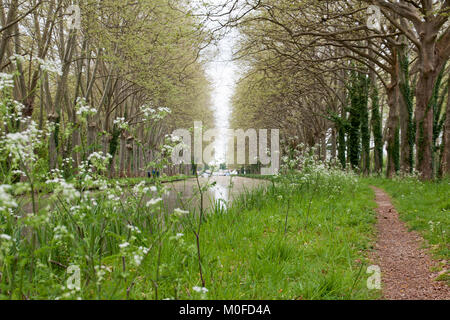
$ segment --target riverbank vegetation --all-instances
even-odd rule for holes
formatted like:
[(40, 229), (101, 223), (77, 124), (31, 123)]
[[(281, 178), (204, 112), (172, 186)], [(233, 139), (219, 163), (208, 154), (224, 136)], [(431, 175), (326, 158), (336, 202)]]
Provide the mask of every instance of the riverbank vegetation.
[(109, 184), (100, 195), (71, 188), (58, 179), (53, 182), (56, 192), (52, 198), (52, 210), (44, 209), (34, 214), (25, 215), (13, 204), (14, 200), (2, 189), (2, 206), (9, 206), (2, 219), (0, 295), (4, 299), (223, 299), (343, 299), (376, 297), (377, 291), (368, 291), (366, 283), (367, 254), (373, 243), (374, 204), (373, 193), (368, 187), (358, 184), (356, 176), (318, 165), (307, 171), (286, 173), (276, 184), (270, 184), (265, 188), (242, 194), (240, 198), (225, 207), (220, 203), (210, 209), (188, 211), (181, 208), (169, 213), (165, 211), (160, 197), (166, 190), (161, 184), (151, 187), (141, 183), (130, 189)]

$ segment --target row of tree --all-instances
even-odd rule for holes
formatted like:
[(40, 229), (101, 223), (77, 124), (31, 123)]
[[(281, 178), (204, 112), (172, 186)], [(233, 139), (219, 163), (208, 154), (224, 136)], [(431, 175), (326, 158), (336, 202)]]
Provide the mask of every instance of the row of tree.
[(239, 27), (242, 37), (241, 45), (235, 56), (245, 65), (245, 71), (238, 85), (234, 99), (233, 126), (241, 127), (281, 128), (286, 141), (290, 141), (294, 148), (301, 143), (319, 145), (318, 152), (324, 159), (338, 159), (344, 167), (348, 166), (363, 173), (380, 172), (384, 169), (383, 159), (386, 154), (385, 168), (388, 178), (400, 171), (407, 173), (417, 170), (425, 180), (447, 173), (450, 169), (450, 82), (448, 60), (450, 56), (450, 0), (399, 1), (372, 0), (356, 1), (262, 0), (230, 1), (239, 13), (231, 16), (230, 23)]
[[(110, 176), (144, 175), (147, 164), (158, 160), (167, 134), (180, 127), (191, 127), (194, 120), (202, 120), (206, 125), (213, 123), (213, 115), (210, 109), (210, 85), (200, 57), (202, 50), (214, 39), (202, 20), (193, 15), (188, 0), (142, 0), (138, 1), (120, 0), (82, 0), (78, 1), (58, 0), (10, 0), (0, 2), (0, 67), (2, 74), (13, 75), (14, 87), (11, 93), (3, 91), (1, 95), (2, 103), (22, 114), (24, 119), (35, 120), (43, 131), (48, 133), (49, 139), (45, 150), (40, 150), (41, 170), (60, 168), (69, 174), (94, 152), (111, 153)], [(18, 130), (24, 125), (18, 123), (15, 128), (2, 126), (0, 133)]]

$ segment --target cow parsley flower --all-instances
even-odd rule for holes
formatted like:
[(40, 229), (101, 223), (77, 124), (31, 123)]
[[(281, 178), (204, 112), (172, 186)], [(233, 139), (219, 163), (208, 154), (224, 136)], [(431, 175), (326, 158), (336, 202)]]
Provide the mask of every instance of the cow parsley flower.
[(36, 160), (36, 155), (34, 149), (40, 144), (41, 144), (44, 138), (42, 131), (38, 129), (37, 125), (34, 121), (30, 121), (29, 125), (24, 131), (11, 133), (6, 134), (2, 139), (0, 149), (1, 150), (9, 154), (11, 158), (13, 163), (17, 163), (22, 162), (27, 165), (32, 165)]
[(141, 111), (145, 120), (160, 120), (164, 119), (167, 115), (172, 113), (171, 109), (170, 109), (166, 107), (160, 107), (156, 109), (153, 108), (149, 105), (144, 105), (142, 106), (141, 107)]
[(12, 237), (6, 234), (0, 234), (0, 239), (8, 241), (11, 241)]
[(110, 159), (112, 159), (112, 155), (108, 153), (105, 154), (101, 151), (97, 152), (95, 152), (91, 153), (88, 157), (88, 161), (91, 168), (88, 169), (90, 169), (94, 168), (100, 170), (105, 170), (107, 167), (109, 163)]
[(140, 246), (136, 252), (135, 252), (133, 256), (134, 262), (137, 265), (135, 266), (139, 266), (142, 262), (142, 261), (147, 254), (148, 254), (149, 250), (150, 249)]
[(119, 129), (123, 129), (124, 130), (128, 129), (128, 124), (125, 118), (123, 117), (117, 117), (113, 122), (113, 124), (117, 126)]
[(0, 73), (0, 91), (5, 89), (6, 88), (10, 88), (14, 87), (14, 82), (13, 77), (15, 77), (11, 74), (4, 73)]
[(151, 200), (147, 202), (146, 206), (149, 207), (157, 204), (162, 201), (162, 198), (157, 198), (155, 199), (151, 199)]
[(55, 190), (55, 194), (62, 194), (63, 198), (67, 201), (70, 201), (75, 199), (76, 198), (80, 197), (80, 192), (76, 189), (74, 185), (65, 181), (65, 179), (56, 177), (58, 178), (50, 179), (52, 180), (47, 180), (46, 183), (55, 183), (56, 185)]
[(189, 211), (183, 210), (179, 208), (175, 208), (177, 209), (174, 209), (174, 215), (178, 217), (181, 217), (187, 214), (189, 214)]
[(119, 244), (119, 248), (122, 249), (123, 249), (127, 248), (130, 244), (127, 242), (123, 242), (125, 243)]
[(89, 106), (84, 98), (80, 97), (78, 97), (76, 103), (77, 103), (76, 108), (76, 114), (82, 117), (86, 117), (94, 115), (98, 112), (97, 111), (95, 108)]
[(18, 206), (16, 202), (8, 191), (12, 189), (13, 188), (9, 185), (0, 185), (0, 211), (4, 211), (7, 208), (15, 208)]
[(139, 234), (141, 233), (140, 229), (137, 227), (131, 225), (127, 225), (127, 228), (131, 230), (131, 231), (136, 233)]
[(60, 76), (62, 76), (62, 68), (61, 64), (53, 60), (45, 60), (37, 58), (40, 64), (40, 69), (43, 71), (50, 73), (54, 73)]
[(152, 118), (156, 112), (155, 108), (154, 110), (150, 105), (142, 105), (140, 109), (143, 114), (144, 118), (145, 119), (147, 120), (152, 119)]
[(194, 285), (193, 290), (196, 292), (200, 293), (205, 294), (209, 291), (208, 289), (204, 287), (195, 286)]

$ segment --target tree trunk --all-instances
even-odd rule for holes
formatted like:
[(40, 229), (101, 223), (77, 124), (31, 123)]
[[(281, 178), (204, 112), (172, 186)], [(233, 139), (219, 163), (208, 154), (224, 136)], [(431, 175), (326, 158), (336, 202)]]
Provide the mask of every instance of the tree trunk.
[(125, 172), (126, 154), (126, 135), (124, 131), (121, 135), (120, 140), (120, 170), (119, 176), (121, 177), (123, 177), (125, 176)]
[(398, 167), (399, 159), (399, 155), (398, 144), (396, 140), (398, 139), (399, 125), (398, 105), (399, 95), (398, 85), (396, 81), (390, 84), (392, 85), (387, 89), (388, 102), (389, 108), (389, 115), (386, 126), (387, 130), (386, 138), (387, 142), (387, 169), (386, 174), (387, 178), (392, 178)]
[(374, 140), (374, 173), (381, 174), (383, 167), (383, 144), (382, 121), (382, 115), (380, 111), (379, 95), (375, 80), (375, 76), (373, 76), (371, 82), (371, 112), (371, 119), (372, 129)]
[(134, 177), (139, 177), (139, 147), (137, 143), (133, 143), (133, 163), (134, 163), (133, 167)]
[(336, 133), (336, 129), (334, 126), (331, 130), (331, 159), (334, 160), (336, 159), (337, 151), (337, 142)]
[[(76, 42), (76, 32), (72, 31), (69, 36), (64, 53), (63, 63), (62, 70), (62, 75), (60, 76), (55, 96), (55, 102), (52, 108), (51, 116), (49, 116), (49, 120), (53, 125), (53, 129), (50, 135), (49, 150), (50, 156), (49, 154), (50, 160), (49, 164), (51, 169), (56, 168), (56, 161), (58, 154), (58, 146), (59, 132), (61, 124), (61, 106), (67, 85), (70, 68), (72, 61), (72, 57), (74, 49)], [(30, 115), (31, 117), (32, 111), (32, 103), (26, 104), (27, 108), (31, 108)], [(27, 114), (25, 111), (24, 113), (25, 117)]]
[(323, 138), (321, 140), (321, 148), (322, 154), (321, 158), (323, 162), (325, 162), (327, 158), (327, 150), (326, 135), (324, 134)]
[(409, 73), (409, 60), (405, 45), (400, 51), (399, 58), (400, 67), (399, 78), (400, 93), (399, 104), (401, 135), (401, 153), (400, 157), (401, 165), (401, 170), (404, 172), (412, 172), (413, 166), (414, 129), (413, 120), (413, 98), (411, 92)]
[(127, 175), (128, 177), (132, 177), (132, 172), (133, 154), (133, 150), (134, 138), (131, 136), (130, 135), (127, 139), (126, 149), (127, 153), (127, 157), (126, 155), (127, 161)]
[(417, 152), (416, 159), (417, 163), (416, 167), (417, 171), (421, 173), (421, 178), (425, 180), (432, 179), (433, 175), (432, 156), (433, 122), (433, 111), (429, 104), (433, 92), (434, 84), (436, 77), (430, 73), (424, 73), (419, 79), (416, 91), (416, 125), (417, 131), (416, 138)]
[(96, 143), (97, 125), (95, 121), (93, 120), (92, 120), (88, 122), (88, 131), (87, 140), (88, 150), (89, 148), (88, 154), (92, 153), (92, 152), (94, 149)]
[(443, 176), (449, 175), (450, 173), (450, 79), (449, 77), (448, 84), (448, 94), (447, 98), (446, 117), (443, 135), (443, 147), (442, 164), (441, 169)]
[(420, 172), (422, 180), (428, 180), (433, 178), (433, 119), (433, 109), (430, 104), (433, 94), (433, 90), (442, 68), (448, 58), (448, 39), (450, 34), (447, 30), (437, 44), (436, 39), (438, 35), (432, 24), (423, 25), (421, 37), (421, 48), (419, 58), (419, 77), (416, 89), (416, 110), (415, 114), (416, 122), (416, 146), (417, 150), (416, 159), (416, 169)]

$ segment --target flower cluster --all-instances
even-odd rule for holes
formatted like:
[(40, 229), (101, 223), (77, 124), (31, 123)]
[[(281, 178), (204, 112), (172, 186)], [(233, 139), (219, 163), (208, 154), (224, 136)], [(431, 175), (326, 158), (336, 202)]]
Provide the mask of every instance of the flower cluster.
[(89, 116), (95, 115), (97, 112), (98, 111), (94, 108), (89, 106), (84, 98), (79, 97), (77, 98), (76, 111), (77, 109), (76, 114), (81, 117), (85, 118)]
[(104, 170), (106, 169), (109, 162), (112, 158), (112, 157), (113, 156), (108, 153), (105, 154), (101, 151), (97, 152), (93, 152), (88, 156), (88, 160), (91, 166), (96, 169), (100, 170)]
[(151, 106), (147, 105), (143, 105), (142, 107), (141, 105), (141, 112), (142, 112), (145, 119), (151, 119), (156, 112)]
[[(135, 266), (140, 266), (143, 260), (148, 253), (150, 249), (142, 246), (138, 246), (138, 247), (133, 246), (128, 242), (124, 242), (118, 245), (122, 255), (128, 257), (132, 258), (132, 260)], [(130, 240), (130, 241), (134, 241), (136, 239), (133, 235)]]
[(21, 163), (25, 165), (33, 164), (36, 160), (36, 155), (34, 149), (45, 140), (45, 137), (43, 131), (39, 130), (36, 123), (34, 121), (30, 121), (29, 125), (25, 130), (21, 132), (9, 133), (1, 137), (0, 151), (2, 151), (9, 154), (13, 164)]
[(61, 194), (63, 199), (67, 200), (65, 201), (70, 201), (80, 197), (80, 193), (75, 187), (73, 184), (66, 182), (66, 180), (62, 178), (58, 177), (55, 178), (50, 180), (45, 181), (48, 184), (52, 183), (55, 184), (54, 191), (55, 195)]
[(41, 58), (33, 56), (33, 57), (29, 54), (25, 55), (21, 56), (23, 55), (14, 54), (9, 58), (12, 63), (16, 63), (18, 62), (23, 63), (26, 61), (32, 62), (33, 61), (37, 62), (40, 68), (43, 72), (53, 73), (62, 76), (62, 66), (59, 62), (52, 60), (45, 60)]
[(149, 200), (146, 204), (147, 207), (150, 207), (155, 205), (162, 201), (162, 198), (157, 198)]
[(4, 90), (6, 88), (10, 88), (14, 87), (14, 83), (13, 76), (12, 74), (2, 73), (0, 73), (0, 91)]
[(14, 208), (18, 206), (16, 202), (8, 191), (9, 191), (13, 188), (9, 185), (0, 185), (0, 212), (5, 210), (8, 208)]
[(62, 245), (64, 240), (67, 239), (72, 239), (75, 237), (71, 234), (70, 234), (66, 226), (62, 225), (57, 225), (59, 226), (54, 227), (53, 231), (54, 233), (53, 238), (57, 245)]
[(203, 299), (206, 299), (206, 295), (209, 291), (208, 289), (204, 287), (194, 286), (193, 288), (193, 292), (194, 291), (201, 294), (201, 298)]
[(120, 129), (124, 130), (128, 129), (128, 124), (125, 118), (123, 117), (117, 117), (113, 122), (113, 124), (117, 126)]
[(57, 74), (57, 75), (62, 76), (62, 68), (61, 64), (55, 61), (51, 60), (45, 60), (37, 58), (40, 64), (40, 69), (45, 72)]
[(135, 195), (136, 196), (140, 195), (144, 195), (150, 192), (154, 193), (158, 191), (157, 190), (156, 186), (153, 186), (147, 187), (145, 181), (141, 181), (141, 182), (133, 187), (133, 192)]
[(100, 285), (105, 279), (105, 275), (112, 272), (112, 268), (107, 266), (101, 265), (96, 265), (94, 268), (96, 272), (97, 280), (97, 285)]
[(10, 249), (13, 245), (13, 240), (11, 236), (7, 234), (0, 234), (0, 261), (2, 261), (3, 260), (5, 256), (7, 256)]
[(155, 109), (148, 105), (144, 105), (142, 106), (141, 107), (141, 111), (145, 120), (160, 120), (164, 119), (167, 115), (172, 113), (171, 109), (170, 109), (166, 107), (160, 107), (155, 110)]

